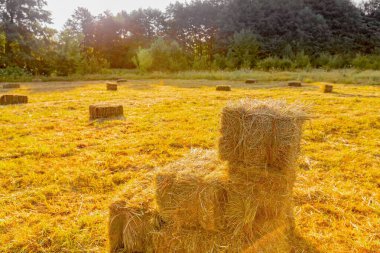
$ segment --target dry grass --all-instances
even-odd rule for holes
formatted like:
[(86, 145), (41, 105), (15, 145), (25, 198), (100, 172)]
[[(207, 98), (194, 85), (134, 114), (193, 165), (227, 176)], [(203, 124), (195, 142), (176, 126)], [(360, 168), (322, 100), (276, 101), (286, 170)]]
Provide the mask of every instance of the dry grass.
[[(232, 82), (233, 91), (225, 93), (215, 91), (216, 82), (170, 80), (166, 81), (131, 81), (114, 94), (104, 90), (105, 83), (93, 85), (62, 85), (60, 90), (53, 84), (39, 85), (35, 90), (33, 85), (24, 86), (17, 92), (29, 96), (30, 103), (25, 105), (0, 107), (0, 246), (0, 252), (105, 252), (107, 242), (108, 207), (121, 190), (137, 181), (145, 180), (147, 172), (158, 166), (163, 166), (180, 158), (192, 148), (216, 148), (220, 125), (220, 113), (227, 101), (247, 97), (263, 99), (280, 98), (291, 102), (297, 100), (307, 104), (313, 104), (313, 115), (317, 117), (306, 125), (297, 180), (295, 186), (295, 218), (299, 252), (377, 252), (380, 246), (380, 207), (379, 203), (380, 161), (380, 87), (334, 84), (334, 93), (322, 94), (319, 89), (319, 83), (307, 84), (301, 89), (289, 89), (285, 84), (273, 83), (246, 86), (237, 82)], [(94, 103), (107, 101), (124, 105), (128, 110), (125, 120), (88, 123), (88, 106)], [(195, 90), (182, 87), (194, 87), (203, 86)]]

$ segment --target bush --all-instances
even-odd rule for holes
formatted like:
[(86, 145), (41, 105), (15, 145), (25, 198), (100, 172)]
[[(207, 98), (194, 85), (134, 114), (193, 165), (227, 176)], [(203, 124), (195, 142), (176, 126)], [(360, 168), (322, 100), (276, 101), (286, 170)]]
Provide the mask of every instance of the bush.
[(295, 55), (293, 62), (293, 68), (303, 69), (307, 69), (311, 67), (310, 57), (307, 55), (302, 51), (299, 53)]
[(328, 53), (321, 53), (314, 61), (314, 66), (319, 68), (332, 69), (338, 69), (350, 67), (351, 59), (349, 56), (345, 55), (346, 56), (340, 55), (332, 55)]
[(31, 74), (27, 71), (24, 69), (17, 67), (5, 67), (7, 68), (0, 69), (0, 79), (1, 81), (16, 80), (23, 77), (27, 78), (31, 77)]
[(255, 66), (258, 58), (258, 54), (260, 49), (260, 45), (254, 34), (249, 31), (244, 30), (238, 33), (235, 33), (231, 40), (227, 56), (228, 60), (228, 67), (232, 69), (249, 69)]
[(77, 72), (80, 74), (91, 74), (100, 73), (103, 69), (108, 68), (110, 66), (107, 60), (103, 58), (95, 52), (93, 48), (87, 48), (86, 52), (84, 54), (78, 64), (77, 68)]
[(140, 47), (136, 55), (133, 59), (133, 62), (138, 69), (142, 72), (145, 72), (150, 70), (153, 64), (153, 57), (151, 51), (148, 49), (142, 49)]
[(367, 56), (362, 55), (358, 55), (353, 59), (352, 64), (355, 68), (363, 70), (365, 69), (380, 70), (380, 55), (365, 55)]
[(210, 61), (208, 56), (204, 55), (200, 56), (196, 56), (194, 57), (193, 68), (195, 70), (209, 70), (211, 66), (210, 65)]
[(211, 68), (214, 70), (223, 70), (227, 68), (227, 61), (225, 56), (219, 54), (215, 54), (213, 57), (213, 60)]
[(166, 41), (162, 38), (159, 38), (153, 43), (149, 49), (153, 58), (153, 65), (152, 70), (169, 71), (174, 71), (185, 70), (188, 66), (186, 56), (183, 51), (179, 45), (176, 41)]
[(290, 59), (281, 59), (277, 57), (268, 57), (268, 58), (261, 60), (257, 65), (259, 69), (266, 70), (266, 71), (271, 70), (288, 70), (292, 69), (293, 63)]

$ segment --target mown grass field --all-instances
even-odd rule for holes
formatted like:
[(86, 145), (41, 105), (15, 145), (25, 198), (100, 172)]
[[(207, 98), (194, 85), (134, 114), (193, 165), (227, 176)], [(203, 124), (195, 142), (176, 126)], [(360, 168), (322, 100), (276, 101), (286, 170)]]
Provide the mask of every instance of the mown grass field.
[[(217, 147), (220, 113), (227, 101), (247, 97), (261, 99), (284, 99), (290, 102), (298, 100), (310, 105), (310, 112), (316, 117), (305, 125), (305, 129), (295, 194), (295, 209), (298, 239), (294, 252), (350, 252), (373, 253), (380, 251), (380, 86), (335, 84), (335, 93), (325, 95), (319, 91), (319, 83), (310, 83), (301, 88), (289, 88), (281, 82), (266, 82), (253, 85), (246, 85), (238, 81), (226, 81), (140, 80), (121, 85), (118, 92), (106, 92), (104, 83), (47, 83), (25, 84), (19, 89), (10, 93), (28, 94), (30, 103), (26, 105), (0, 106), (0, 252), (105, 252), (107, 247), (107, 232), (108, 206), (116, 195), (130, 180), (141, 177), (148, 171), (157, 166), (161, 166), (180, 158), (192, 148), (212, 149)], [(107, 101), (124, 105), (125, 119), (100, 122), (89, 122), (88, 106), (92, 104)], [(214, 86), (218, 84), (232, 84), (233, 92), (216, 92)]]

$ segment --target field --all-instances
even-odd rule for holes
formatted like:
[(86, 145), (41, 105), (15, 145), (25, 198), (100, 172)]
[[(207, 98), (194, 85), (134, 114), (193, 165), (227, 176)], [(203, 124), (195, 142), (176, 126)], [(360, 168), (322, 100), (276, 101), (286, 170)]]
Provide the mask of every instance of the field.
[[(290, 88), (280, 81), (268, 81), (250, 86), (238, 81), (169, 80), (136, 80), (120, 86), (118, 92), (107, 92), (103, 82), (47, 83), (24, 84), (16, 93), (28, 95), (30, 103), (26, 105), (0, 107), (0, 252), (105, 252), (107, 247), (107, 230), (108, 206), (120, 190), (129, 182), (143, 177), (146, 172), (180, 158), (192, 148), (214, 149), (218, 145), (220, 112), (227, 101), (247, 97), (261, 99), (284, 99), (290, 102), (299, 100), (307, 105), (314, 118), (306, 123), (295, 192), (295, 209), (298, 239), (294, 252), (350, 252), (373, 253), (380, 251), (380, 86), (370, 85), (334, 84), (335, 93), (324, 94), (319, 91), (319, 84), (312, 81), (301, 88)], [(108, 101), (124, 105), (125, 119), (100, 122), (89, 122), (88, 105)], [(232, 84), (233, 92), (217, 92), (214, 87), (220, 84)]]

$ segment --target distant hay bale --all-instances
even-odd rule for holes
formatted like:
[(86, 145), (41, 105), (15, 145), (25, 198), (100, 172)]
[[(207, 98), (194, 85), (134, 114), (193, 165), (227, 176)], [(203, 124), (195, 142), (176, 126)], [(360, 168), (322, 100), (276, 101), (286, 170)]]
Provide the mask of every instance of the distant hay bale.
[(323, 93), (332, 93), (333, 91), (333, 85), (329, 84), (323, 84), (321, 88)]
[(234, 163), (242, 163), (251, 168), (255, 167), (263, 169), (283, 170), (293, 166), (297, 159), (298, 155), (303, 123), (308, 117), (303, 111), (303, 107), (297, 104), (287, 104), (283, 101), (269, 100), (251, 100), (248, 99), (230, 103), (224, 109), (222, 113), (221, 128), (221, 137), (219, 141), (219, 152), (221, 159)]
[(120, 83), (124, 83), (129, 81), (125, 79), (124, 79), (119, 79), (115, 82)]
[(114, 83), (109, 83), (105, 84), (107, 85), (107, 90), (112, 91), (117, 91), (118, 89), (118, 85)]
[(153, 252), (152, 233), (159, 230), (162, 224), (154, 205), (154, 193), (152, 185), (153, 178), (152, 173), (148, 173), (144, 179), (135, 180), (129, 183), (117, 200), (110, 206), (109, 227), (109, 249), (111, 253), (118, 252), (134, 253), (135, 252)]
[(257, 83), (257, 80), (253, 79), (248, 79), (248, 81), (247, 79), (245, 83), (248, 84), (253, 84)]
[(288, 82), (288, 86), (293, 87), (302, 87), (302, 82), (298, 81), (290, 81), (292, 82)]
[(19, 95), (4, 95), (0, 97), (0, 105), (7, 105), (20, 104), (24, 104), (28, 103), (28, 98), (27, 96)]
[(90, 115), (90, 119), (93, 120), (98, 119), (102, 119), (118, 117), (122, 117), (123, 115), (123, 106), (121, 105), (112, 105), (104, 104), (100, 104), (98, 105), (92, 105), (89, 107)]
[(20, 84), (12, 83), (8, 83), (10, 84), (5, 84), (3, 85), (3, 89), (16, 89), (20, 88)]
[(227, 85), (218, 85), (216, 88), (217, 91), (231, 91), (232, 90), (231, 86)]
[(163, 168), (159, 171), (156, 177), (156, 199), (159, 212), (165, 222), (170, 223), (177, 228), (197, 228), (201, 227), (206, 230), (217, 231), (223, 227), (223, 216), (226, 203), (226, 192), (224, 186), (228, 179), (227, 171), (220, 167), (222, 163), (218, 161), (216, 153), (212, 151), (206, 151), (194, 150), (191, 154), (182, 159)]

